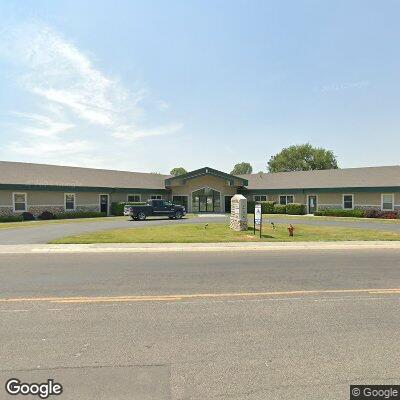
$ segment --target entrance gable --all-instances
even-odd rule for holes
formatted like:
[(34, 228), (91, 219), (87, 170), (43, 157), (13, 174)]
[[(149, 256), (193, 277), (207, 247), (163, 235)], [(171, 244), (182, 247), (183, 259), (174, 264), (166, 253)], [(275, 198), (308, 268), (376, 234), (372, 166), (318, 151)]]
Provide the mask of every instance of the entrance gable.
[(178, 176), (165, 179), (165, 187), (180, 186), (184, 185), (190, 180), (195, 179), (202, 176), (212, 176), (228, 182), (228, 186), (233, 186), (240, 187), (247, 186), (248, 182), (246, 179), (229, 174), (209, 167), (205, 167), (197, 170), (191, 171), (185, 174)]

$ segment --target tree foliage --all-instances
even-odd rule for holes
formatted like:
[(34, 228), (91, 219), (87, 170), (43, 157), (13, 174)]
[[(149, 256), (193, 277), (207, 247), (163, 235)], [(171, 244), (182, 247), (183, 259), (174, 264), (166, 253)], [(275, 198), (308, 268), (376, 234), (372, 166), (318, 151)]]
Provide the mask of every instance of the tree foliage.
[(177, 176), (182, 175), (187, 173), (186, 169), (182, 167), (177, 167), (173, 168), (170, 172), (171, 175), (173, 176)]
[(268, 162), (268, 168), (269, 172), (277, 172), (300, 171), (315, 170), (334, 169), (338, 168), (336, 157), (332, 151), (321, 148), (317, 148), (308, 143), (307, 144), (297, 145), (293, 145), (284, 149), (276, 155), (272, 156)]
[(252, 167), (250, 163), (245, 162), (241, 162), (236, 164), (231, 172), (232, 175), (251, 174), (252, 172)]

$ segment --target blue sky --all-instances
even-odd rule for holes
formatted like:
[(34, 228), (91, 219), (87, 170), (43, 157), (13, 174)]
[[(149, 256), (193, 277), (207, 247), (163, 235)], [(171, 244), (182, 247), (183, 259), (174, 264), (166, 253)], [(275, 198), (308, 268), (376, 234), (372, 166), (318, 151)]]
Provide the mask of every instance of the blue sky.
[(0, 2), (0, 159), (9, 160), (168, 173), (175, 165), (193, 169), (208, 165), (228, 172), (236, 162), (247, 161), (253, 165), (254, 171), (265, 170), (269, 157), (288, 145), (308, 142), (334, 150), (341, 167), (399, 164), (400, 132), (400, 27), (398, 20), (400, 5), (399, 1), (219, 1), (82, 1), (25, 0)]

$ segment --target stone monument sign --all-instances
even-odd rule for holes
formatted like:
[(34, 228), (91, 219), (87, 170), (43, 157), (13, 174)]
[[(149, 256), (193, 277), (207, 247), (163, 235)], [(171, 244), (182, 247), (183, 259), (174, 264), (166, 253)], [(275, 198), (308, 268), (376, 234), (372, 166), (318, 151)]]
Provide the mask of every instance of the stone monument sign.
[(248, 227), (247, 212), (247, 198), (240, 194), (237, 194), (232, 197), (231, 202), (231, 211), (230, 224), (230, 228), (237, 231), (247, 231)]

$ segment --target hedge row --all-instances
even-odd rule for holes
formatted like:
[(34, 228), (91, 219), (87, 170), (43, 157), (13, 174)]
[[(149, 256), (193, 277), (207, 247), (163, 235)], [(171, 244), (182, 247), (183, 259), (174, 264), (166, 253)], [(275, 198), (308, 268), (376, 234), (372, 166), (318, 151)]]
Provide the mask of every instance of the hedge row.
[(363, 218), (364, 216), (364, 210), (360, 209), (349, 210), (337, 209), (327, 209), (323, 210), (315, 211), (314, 215), (319, 216), (327, 216), (346, 217), (356, 217)]
[(364, 213), (364, 217), (369, 218), (378, 218), (391, 219), (395, 219), (400, 218), (400, 214), (396, 211), (390, 211), (370, 210), (366, 210)]
[(89, 211), (67, 212), (58, 213), (54, 213), (47, 211), (45, 211), (40, 214), (37, 218), (41, 220), (64, 219), (90, 218), (103, 217), (107, 215), (105, 212)]
[[(102, 217), (106, 216), (106, 213), (100, 212), (91, 211), (73, 212), (54, 213), (47, 211), (45, 211), (38, 215), (37, 219), (42, 220), (65, 219), (88, 218)], [(18, 215), (6, 216), (0, 216), (0, 223), (10, 222), (32, 221), (36, 219), (32, 213), (28, 212), (25, 212)]]
[(83, 211), (81, 212), (69, 212), (57, 213), (54, 215), (56, 220), (57, 219), (68, 219), (85, 218), (107, 217), (107, 213), (103, 212), (91, 211)]
[(373, 209), (371, 210), (353, 209), (355, 210), (331, 209), (325, 209), (327, 210), (322, 210), (315, 212), (315, 215), (320, 216), (325, 216), (348, 217), (371, 218), (376, 218), (395, 219), (399, 218), (398, 212), (394, 211), (382, 211)]
[(148, 203), (142, 202), (112, 202), (111, 207), (111, 214), (115, 216), (122, 216), (123, 214), (125, 204), (126, 205), (143, 205)]
[(11, 222), (18, 222), (23, 221), (22, 215), (13, 215), (11, 216), (0, 216), (0, 223)]
[[(273, 201), (266, 201), (262, 202), (256, 202), (261, 204), (262, 214), (284, 214), (297, 215), (301, 215), (305, 214), (306, 209), (304, 204), (293, 203), (286, 205), (277, 204)], [(249, 213), (254, 213), (255, 206), (255, 202), (249, 200), (247, 207)]]

